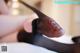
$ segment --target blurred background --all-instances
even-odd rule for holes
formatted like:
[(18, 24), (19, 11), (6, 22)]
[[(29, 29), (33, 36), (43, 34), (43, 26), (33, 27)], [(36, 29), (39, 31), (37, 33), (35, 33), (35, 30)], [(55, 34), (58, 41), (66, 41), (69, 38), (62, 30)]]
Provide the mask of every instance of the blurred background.
[[(51, 17), (57, 21), (55, 22), (57, 22), (64, 28), (65, 32), (65, 34), (69, 35), (74, 36), (80, 35), (80, 17), (79, 19), (80, 15), (80, 9), (79, 11), (80, 7), (80, 4), (78, 3), (73, 3), (75, 4), (70, 3), (58, 3), (61, 1), (61, 2), (64, 1), (64, 0), (22, 0), (34, 7), (38, 9), (47, 15)], [(11, 14), (14, 15), (25, 15), (35, 13), (33, 12), (28, 8), (27, 8), (23, 5), (18, 2), (18, 0), (10, 0), (9, 5), (9, 6), (11, 9)], [(80, 2), (80, 0), (69, 0), (67, 1), (70, 2)], [(66, 2), (67, 0), (65, 0)]]

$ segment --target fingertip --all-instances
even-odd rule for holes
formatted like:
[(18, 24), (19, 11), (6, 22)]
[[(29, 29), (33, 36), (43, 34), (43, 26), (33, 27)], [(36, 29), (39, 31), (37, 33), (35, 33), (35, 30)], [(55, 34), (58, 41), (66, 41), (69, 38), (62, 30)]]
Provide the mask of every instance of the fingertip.
[(32, 33), (32, 26), (31, 22), (25, 21), (25, 23), (23, 25), (25, 31), (30, 33), (31, 31)]

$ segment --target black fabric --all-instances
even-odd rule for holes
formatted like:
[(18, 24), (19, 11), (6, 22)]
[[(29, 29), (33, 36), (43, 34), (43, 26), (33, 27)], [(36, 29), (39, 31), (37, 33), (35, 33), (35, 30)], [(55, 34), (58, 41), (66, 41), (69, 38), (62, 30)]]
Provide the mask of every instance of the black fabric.
[[(55, 41), (47, 38), (43, 36), (43, 34), (38, 31), (39, 27), (38, 23), (39, 24), (40, 24), (40, 20), (39, 19), (35, 19), (34, 21), (33, 19), (32, 26), (32, 33), (29, 33), (24, 30), (24, 29), (18, 33), (18, 37), (17, 37), (19, 42), (24, 42), (35, 45), (43, 47), (53, 51), (55, 51), (59, 53), (76, 53), (78, 50), (79, 52), (78, 53), (80, 53), (80, 45), (79, 43), (74, 44), (76, 43), (72, 44), (66, 44), (58, 42)], [(30, 8), (34, 10), (32, 11), (35, 11), (38, 15), (40, 19), (43, 19), (44, 17), (44, 21), (46, 19), (45, 15), (39, 11), (37, 11), (37, 10), (33, 8), (28, 5), (27, 5), (23, 2), (20, 0), (19, 1), (23, 3)], [(44, 26), (45, 26), (45, 25), (44, 24)], [(51, 26), (51, 25), (50, 24), (50, 26)], [(53, 33), (52, 34), (53, 36)]]
[(51, 40), (43, 36), (41, 36), (43, 35), (38, 33), (32, 36), (32, 35), (27, 33), (24, 31), (23, 31), (19, 33), (18, 36), (18, 40), (19, 42), (23, 42), (35, 45), (43, 47), (48, 49), (54, 51), (61, 53), (71, 53), (72, 45), (64, 44)]
[(37, 29), (38, 19), (39, 18), (35, 19), (32, 21), (32, 33), (29, 33), (24, 30), (24, 29), (19, 32), (17, 38), (19, 42), (26, 42), (30, 43), (34, 41), (33, 40), (35, 36), (36, 32), (37, 34)]
[(78, 43), (80, 44), (80, 35), (72, 38), (73, 42)]
[(72, 45), (59, 43), (59, 42), (54, 41), (43, 36), (43, 34), (37, 32), (37, 29), (38, 19), (34, 19), (36, 20), (33, 20), (32, 25), (32, 29), (33, 27), (32, 31), (34, 32), (30, 33), (29, 33), (24, 30), (22, 30), (19, 32), (17, 37), (19, 42), (23, 42), (35, 45), (43, 47), (48, 49), (54, 51), (61, 53), (67, 53), (71, 52)]
[(31, 33), (28, 33), (23, 30), (19, 32), (17, 36), (18, 41), (21, 42), (28, 42), (28, 43), (32, 42), (32, 39), (33, 37)]

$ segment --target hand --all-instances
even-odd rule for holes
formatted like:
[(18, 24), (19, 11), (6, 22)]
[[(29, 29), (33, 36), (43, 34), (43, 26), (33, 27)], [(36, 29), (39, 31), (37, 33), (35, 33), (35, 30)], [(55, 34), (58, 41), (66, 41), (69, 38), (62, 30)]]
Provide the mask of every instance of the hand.
[(32, 14), (32, 16), (31, 14), (27, 20), (25, 20), (24, 25), (23, 25), (26, 32), (32, 32), (32, 21), (37, 18), (39, 17), (35, 14)]
[(9, 14), (9, 9), (5, 2), (3, 1), (5, 0), (0, 0), (0, 14)]

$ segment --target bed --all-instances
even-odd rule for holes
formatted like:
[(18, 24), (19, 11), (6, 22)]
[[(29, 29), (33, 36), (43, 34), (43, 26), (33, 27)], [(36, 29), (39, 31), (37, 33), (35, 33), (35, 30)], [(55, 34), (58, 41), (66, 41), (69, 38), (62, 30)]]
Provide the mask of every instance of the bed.
[[(2, 48), (2, 46), (6, 46), (5, 47), (7, 46), (7, 52), (5, 51), (7, 53), (57, 53), (59, 52), (49, 50), (45, 48), (35, 45), (27, 43), (22, 42), (20, 43), (1, 43), (0, 46), (0, 53), (2, 52), (3, 53)], [(72, 37), (68, 35), (61, 36), (60, 38), (49, 38), (44, 35), (43, 36), (49, 39), (51, 39), (61, 43), (72, 44), (73, 43), (71, 39)]]

